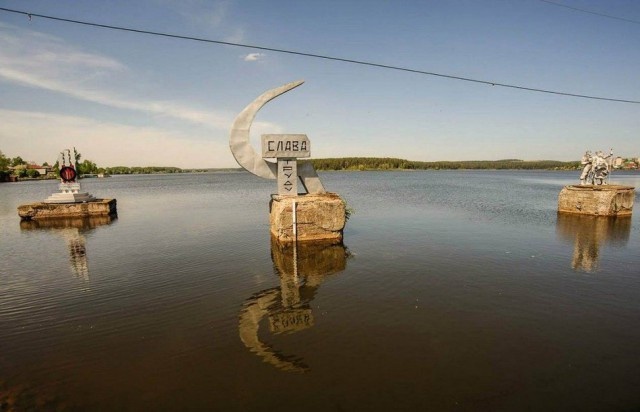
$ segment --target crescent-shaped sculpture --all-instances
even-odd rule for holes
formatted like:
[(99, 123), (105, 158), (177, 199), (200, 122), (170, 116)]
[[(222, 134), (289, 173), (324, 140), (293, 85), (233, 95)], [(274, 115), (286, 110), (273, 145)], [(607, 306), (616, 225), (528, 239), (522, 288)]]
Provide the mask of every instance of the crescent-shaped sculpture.
[[(267, 91), (258, 97), (241, 112), (235, 119), (231, 129), (229, 145), (232, 153), (238, 164), (248, 171), (257, 176), (269, 179), (277, 179), (277, 164), (265, 160), (255, 151), (250, 142), (250, 131), (251, 125), (258, 111), (267, 103), (277, 97), (303, 84), (304, 80), (298, 80)], [(325, 193), (325, 190), (316, 172), (311, 163), (305, 162), (298, 167), (298, 175), (308, 193)]]

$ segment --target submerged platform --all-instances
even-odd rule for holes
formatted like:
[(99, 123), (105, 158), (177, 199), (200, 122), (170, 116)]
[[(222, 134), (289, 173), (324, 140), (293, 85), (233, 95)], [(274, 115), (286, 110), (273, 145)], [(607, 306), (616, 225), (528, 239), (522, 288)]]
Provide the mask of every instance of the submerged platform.
[(117, 215), (116, 199), (96, 199), (91, 201), (76, 203), (51, 203), (39, 202), (21, 205), (18, 208), (18, 213), (22, 220), (35, 220), (69, 218), (81, 218), (103, 216), (113, 216)]
[(635, 195), (635, 188), (630, 186), (612, 185), (570, 185), (563, 188), (559, 194), (558, 203), (558, 212), (598, 216), (630, 216), (632, 213)]

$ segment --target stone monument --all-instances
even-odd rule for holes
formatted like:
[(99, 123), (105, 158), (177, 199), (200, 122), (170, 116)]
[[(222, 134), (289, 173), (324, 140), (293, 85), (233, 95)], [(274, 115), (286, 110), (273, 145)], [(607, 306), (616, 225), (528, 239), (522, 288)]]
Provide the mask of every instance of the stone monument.
[(567, 185), (561, 190), (558, 200), (558, 212), (598, 216), (630, 216), (632, 212), (635, 195), (635, 187), (609, 184), (611, 165), (609, 160), (612, 156), (612, 149), (607, 156), (601, 151), (597, 151), (594, 156), (590, 151), (586, 151), (581, 160), (583, 168), (580, 178), (580, 185)]
[(81, 192), (81, 187), (78, 178), (75, 162), (68, 148), (61, 152), (58, 160), (60, 169), (60, 175), (59, 192), (53, 194), (43, 201), (39, 202), (21, 205), (18, 208), (18, 213), (22, 220), (57, 219), (96, 217), (102, 216), (107, 217), (117, 216), (116, 199), (98, 199), (86, 192)]
[[(301, 85), (304, 81), (296, 81), (267, 91), (258, 97), (237, 116), (233, 124), (230, 135), (230, 149), (238, 164), (256, 176), (269, 179), (277, 179), (278, 193), (272, 196), (270, 204), (270, 229), (273, 236), (283, 242), (327, 240), (341, 243), (346, 219), (346, 211), (345, 202), (336, 193), (327, 193), (320, 179), (311, 163), (297, 160), (310, 157), (310, 141), (305, 134), (262, 134), (262, 157), (251, 146), (249, 137), (251, 124), (257, 113), (264, 105), (273, 99)], [(298, 181), (305, 193), (298, 194)], [(276, 159), (275, 163), (265, 159)]]
[(81, 188), (78, 179), (76, 168), (69, 149), (65, 149), (60, 155), (58, 161), (60, 172), (59, 172), (61, 181), (58, 187), (59, 187), (60, 192), (53, 194), (43, 201), (46, 203), (75, 203), (86, 202), (96, 200), (95, 197), (86, 192), (80, 192)]

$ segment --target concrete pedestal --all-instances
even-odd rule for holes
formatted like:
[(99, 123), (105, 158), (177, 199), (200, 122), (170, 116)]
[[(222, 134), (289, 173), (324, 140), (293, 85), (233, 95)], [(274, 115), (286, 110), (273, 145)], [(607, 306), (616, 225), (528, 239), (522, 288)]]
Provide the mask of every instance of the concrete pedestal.
[(630, 216), (632, 212), (635, 195), (635, 187), (615, 185), (570, 185), (563, 188), (559, 195), (558, 202), (558, 212), (580, 214), (598, 216)]
[(48, 197), (43, 203), (55, 203), (59, 204), (66, 203), (76, 203), (87, 202), (96, 200), (96, 198), (86, 192), (81, 193), (55, 193)]
[(80, 183), (74, 182), (72, 183), (60, 183), (59, 186), (60, 192), (53, 194), (43, 201), (46, 203), (76, 203), (94, 201), (97, 199), (90, 194), (86, 192), (80, 192)]
[[(345, 208), (345, 203), (340, 196), (334, 193), (325, 193), (321, 194), (310, 194), (294, 196), (273, 195), (270, 204), (270, 232), (279, 242), (291, 242), (295, 240), (302, 242), (307, 241), (332, 241), (337, 243), (342, 241), (343, 232), (346, 223)], [(296, 227), (297, 235), (294, 239), (293, 222), (293, 209), (294, 201), (296, 206)]]
[(117, 215), (116, 199), (97, 199), (92, 201), (80, 203), (50, 203), (40, 202), (22, 205), (18, 206), (18, 213), (22, 220), (30, 220), (66, 218), (83, 218), (87, 217)]

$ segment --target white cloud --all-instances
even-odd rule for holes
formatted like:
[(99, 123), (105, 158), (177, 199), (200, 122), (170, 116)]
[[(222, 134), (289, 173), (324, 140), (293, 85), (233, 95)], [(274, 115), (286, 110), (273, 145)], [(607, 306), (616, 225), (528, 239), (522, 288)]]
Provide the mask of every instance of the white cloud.
[[(220, 26), (224, 21), (228, 11), (229, 3), (225, 1), (220, 1), (212, 4), (198, 0), (192, 0), (187, 3), (193, 7), (185, 8), (185, 2), (181, 1), (179, 6), (181, 10), (181, 14), (195, 22), (206, 27), (212, 27), (214, 28)], [(188, 8), (191, 11), (183, 11)]]
[[(188, 133), (178, 130), (145, 126), (141, 127), (101, 121), (82, 117), (38, 112), (31, 112), (0, 109), (0, 148), (4, 154), (11, 157), (20, 156), (38, 163), (46, 161), (50, 163), (55, 162), (58, 153), (65, 148), (75, 147), (82, 153), (84, 158), (92, 160), (100, 166), (174, 166), (183, 168), (206, 167), (238, 167), (228, 146), (228, 132), (222, 131), (200, 134)], [(252, 129), (254, 137), (267, 133), (283, 133), (282, 127), (266, 122), (254, 122)]]
[(186, 21), (189, 27), (194, 26), (198, 32), (205, 33), (216, 36), (217, 40), (221, 34), (224, 41), (232, 43), (242, 43), (244, 39), (244, 29), (238, 25), (237, 20), (228, 18), (229, 12), (233, 5), (233, 1), (223, 0), (218, 0), (214, 2), (207, 0), (156, 0), (161, 4), (168, 7), (173, 10)]
[(31, 31), (19, 29), (5, 24), (0, 24), (0, 79), (11, 83), (56, 92), (79, 99), (120, 109), (139, 111), (173, 118), (217, 129), (227, 129), (233, 119), (230, 113), (193, 107), (173, 101), (146, 100), (120, 94), (100, 87), (96, 81), (100, 77), (109, 76), (112, 84), (118, 84), (118, 74), (128, 71), (125, 65), (111, 58), (78, 50), (55, 37)]
[(65, 148), (76, 147), (85, 159), (89, 159), (101, 166), (175, 166), (184, 168), (205, 167), (237, 167), (228, 147), (226, 134), (221, 132), (219, 136), (196, 136), (178, 131), (147, 127), (141, 127), (98, 121), (82, 117), (43, 113), (6, 110), (0, 110), (0, 145), (6, 156), (20, 156), (40, 163), (46, 161), (50, 163), (55, 162), (58, 153)]
[(245, 31), (242, 27), (237, 27), (228, 35), (224, 38), (225, 41), (231, 43), (243, 43), (245, 38)]
[(196, 25), (205, 28), (216, 28), (224, 24), (231, 4), (230, 1), (221, 0), (214, 2), (207, 0), (159, 0), (158, 2), (163, 6), (168, 7), (188, 21), (190, 25)]
[[(236, 114), (225, 110), (206, 109), (168, 99), (163, 100), (139, 98), (140, 92), (132, 97), (127, 89), (129, 79), (135, 81), (144, 75), (134, 72), (124, 64), (113, 58), (79, 49), (56, 37), (0, 23), (0, 82), (57, 93), (77, 99), (127, 111), (181, 120), (181, 122), (162, 122), (164, 128), (160, 128), (156, 119), (152, 118), (144, 125), (144, 119), (136, 115), (143, 125), (128, 125), (118, 121), (104, 120), (100, 111), (92, 111), (91, 119), (64, 112), (64, 108), (46, 109), (48, 113), (24, 110), (14, 110), (10, 100), (3, 101), (0, 111), (0, 148), (5, 154), (39, 162), (52, 161), (62, 149), (75, 146), (87, 158), (103, 166), (123, 165), (127, 166), (166, 165), (182, 167), (237, 167), (228, 147), (229, 129)], [(283, 131), (279, 125), (267, 122), (254, 122), (252, 128), (255, 148), (259, 135), (265, 133), (279, 133)]]
[(244, 61), (255, 61), (262, 60), (265, 56), (265, 54), (263, 53), (250, 53), (246, 55), (243, 58)]

